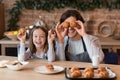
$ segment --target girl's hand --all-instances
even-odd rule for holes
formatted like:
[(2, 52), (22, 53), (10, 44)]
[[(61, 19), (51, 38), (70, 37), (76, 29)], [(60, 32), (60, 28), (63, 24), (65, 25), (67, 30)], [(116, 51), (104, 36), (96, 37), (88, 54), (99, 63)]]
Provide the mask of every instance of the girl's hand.
[(85, 28), (83, 24), (79, 19), (78, 21), (76, 21), (78, 25), (76, 25), (78, 26), (73, 28), (78, 32), (79, 35), (83, 36), (87, 34), (85, 30)]
[(58, 23), (57, 23), (56, 27), (56, 31), (58, 39), (59, 42), (62, 43), (64, 42), (64, 37), (66, 36), (67, 32), (67, 28), (62, 28), (62, 24)]
[(54, 39), (55, 41), (56, 34), (54, 29), (50, 29), (48, 32), (48, 43), (53, 43)]
[(25, 42), (26, 40), (26, 33), (23, 34), (19, 32), (17, 36), (17, 37), (21, 42)]

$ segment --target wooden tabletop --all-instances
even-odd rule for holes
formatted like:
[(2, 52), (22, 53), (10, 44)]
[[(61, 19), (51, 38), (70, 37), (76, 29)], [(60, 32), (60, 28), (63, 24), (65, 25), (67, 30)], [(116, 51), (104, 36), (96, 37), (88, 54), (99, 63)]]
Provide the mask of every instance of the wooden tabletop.
[[(29, 64), (22, 70), (18, 71), (14, 71), (10, 70), (7, 68), (0, 68), (0, 80), (19, 80), (17, 79), (22, 80), (66, 80), (64, 72), (59, 73), (57, 74), (47, 75), (38, 73), (34, 71), (34, 68), (40, 66), (47, 65), (45, 64), (51, 63), (45, 60), (31, 59), (33, 60), (28, 60)], [(68, 67), (76, 66), (81, 67), (91, 67), (91, 63), (76, 62), (68, 61), (54, 61), (56, 62), (52, 62), (51, 64), (63, 67), (63, 68)], [(114, 70), (115, 74), (116, 72), (117, 78), (116, 80), (120, 80), (120, 75), (119, 71), (120, 69), (120, 65), (112, 65), (104, 64), (100, 64), (100, 66), (106, 66), (111, 68), (113, 72)], [(13, 61), (11, 60), (15, 60), (18, 58), (16, 57), (0, 56), (0, 60), (9, 60)]]

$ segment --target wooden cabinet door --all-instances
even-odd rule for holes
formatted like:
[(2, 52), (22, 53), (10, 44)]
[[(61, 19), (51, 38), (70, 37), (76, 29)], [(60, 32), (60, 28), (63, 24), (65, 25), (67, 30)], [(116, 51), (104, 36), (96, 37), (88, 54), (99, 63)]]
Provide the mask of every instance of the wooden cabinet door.
[(0, 39), (3, 38), (4, 33), (5, 29), (5, 23), (4, 16), (5, 18), (4, 13), (4, 4), (0, 4)]

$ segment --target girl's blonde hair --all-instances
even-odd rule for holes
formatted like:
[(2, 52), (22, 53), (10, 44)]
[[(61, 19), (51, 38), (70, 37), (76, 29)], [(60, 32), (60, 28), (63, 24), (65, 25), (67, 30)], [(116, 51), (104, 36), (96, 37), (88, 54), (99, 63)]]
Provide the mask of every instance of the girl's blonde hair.
[(33, 33), (36, 29), (40, 29), (45, 33), (46, 39), (44, 46), (44, 48), (45, 54), (47, 52), (48, 48), (48, 44), (47, 40), (48, 32), (47, 28), (40, 26), (34, 26), (32, 30), (30, 32), (29, 45), (29, 46), (31, 53), (32, 54), (36, 52), (36, 48), (34, 44), (33, 43)]

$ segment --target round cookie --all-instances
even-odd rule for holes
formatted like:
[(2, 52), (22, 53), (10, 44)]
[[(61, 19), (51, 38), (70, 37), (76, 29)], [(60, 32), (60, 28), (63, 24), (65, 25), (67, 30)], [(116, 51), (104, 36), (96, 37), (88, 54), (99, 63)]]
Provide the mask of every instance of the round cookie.
[(77, 23), (75, 21), (71, 21), (70, 23), (70, 27), (73, 27), (71, 28), (76, 27), (77, 27)]
[(69, 26), (69, 22), (64, 21), (62, 24), (63, 29), (64, 28), (68, 28)]

